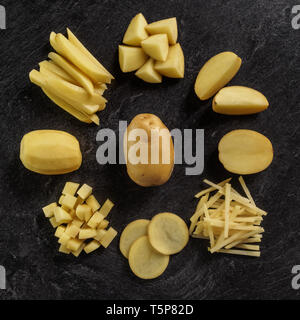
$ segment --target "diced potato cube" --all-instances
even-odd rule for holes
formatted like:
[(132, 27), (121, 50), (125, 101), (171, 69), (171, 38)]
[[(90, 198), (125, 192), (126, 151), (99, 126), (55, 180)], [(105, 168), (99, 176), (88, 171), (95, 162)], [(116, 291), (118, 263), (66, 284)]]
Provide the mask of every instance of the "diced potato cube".
[(87, 225), (92, 228), (96, 228), (104, 219), (105, 217), (98, 211), (96, 212), (95, 212), (88, 222)]
[(70, 239), (67, 244), (66, 247), (72, 251), (75, 252), (79, 249), (83, 242), (83, 240), (75, 239)]
[(107, 230), (107, 231), (103, 238), (102, 238), (100, 242), (103, 247), (107, 248), (112, 241), (116, 236), (117, 235), (117, 231), (111, 227)]
[(54, 228), (55, 228), (62, 224), (62, 222), (58, 223), (55, 218), (54, 216), (49, 219), (49, 220), (51, 224), (53, 227)]
[(85, 243), (82, 243), (79, 248), (75, 251), (72, 251), (72, 254), (76, 257), (78, 257), (84, 248), (85, 247)]
[(84, 247), (84, 251), (88, 254), (97, 249), (101, 246), (101, 244), (95, 240), (92, 241)]
[(52, 203), (42, 208), (42, 209), (44, 213), (45, 217), (50, 218), (54, 216), (54, 210), (56, 206), (57, 208), (57, 205), (55, 201), (54, 203)]
[(56, 207), (54, 211), (55, 219), (57, 223), (67, 223), (71, 221), (72, 221), (72, 216), (66, 211), (62, 208), (60, 207)]
[(101, 229), (97, 229), (97, 235), (93, 238), (96, 240), (100, 242), (103, 238), (107, 232), (107, 230)]
[(76, 192), (80, 185), (78, 183), (70, 182), (66, 182), (66, 183), (62, 192), (63, 196), (64, 195), (68, 194), (74, 196)]
[(80, 220), (76, 217), (75, 217), (72, 222), (72, 224), (73, 224), (79, 227), (79, 228), (83, 225), (84, 221)]
[(113, 208), (114, 204), (115, 203), (111, 202), (108, 198), (100, 209), (99, 212), (105, 217), (103, 218), (107, 217), (107, 216), (112, 208)]
[(73, 219), (76, 218), (76, 209), (71, 209), (69, 212), (70, 216), (71, 215)]
[(92, 193), (92, 187), (91, 187), (86, 184), (84, 184), (77, 192), (78, 195), (84, 200), (88, 198)]
[(78, 237), (80, 239), (86, 239), (95, 237), (97, 235), (97, 231), (95, 229), (89, 228), (84, 228), (80, 230)]
[(77, 198), (71, 195), (67, 194), (63, 197), (62, 202), (62, 206), (70, 210), (74, 208), (76, 204), (77, 200)]
[(108, 227), (109, 223), (109, 221), (105, 219), (98, 225), (97, 229), (106, 229)]
[(70, 223), (69, 223), (65, 231), (71, 238), (75, 238), (78, 234), (80, 231), (80, 227), (79, 227), (75, 224), (72, 222)]
[(75, 207), (76, 209), (77, 207), (77, 206), (84, 203), (84, 199), (83, 199), (79, 196), (77, 196), (77, 201)]
[(94, 195), (90, 195), (86, 200), (86, 204), (90, 207), (91, 207), (91, 208), (93, 212), (97, 211), (100, 207), (100, 205), (96, 198), (95, 199)]
[(62, 205), (63, 200), (65, 196), (66, 195), (61, 195), (58, 201), (59, 204)]
[(80, 205), (78, 205), (76, 209), (76, 216), (81, 220), (85, 220), (85, 217), (89, 215), (91, 216), (92, 215), (92, 211), (91, 209), (88, 205), (84, 204)]
[(58, 226), (55, 233), (55, 237), (60, 238), (64, 232), (65, 232), (66, 228), (65, 226)]
[(67, 247), (61, 244), (59, 248), (59, 252), (63, 253), (68, 254), (71, 252), (68, 248), (65, 248)]
[(66, 246), (71, 237), (65, 232), (64, 232), (59, 239), (58, 242), (59, 243), (65, 246)]

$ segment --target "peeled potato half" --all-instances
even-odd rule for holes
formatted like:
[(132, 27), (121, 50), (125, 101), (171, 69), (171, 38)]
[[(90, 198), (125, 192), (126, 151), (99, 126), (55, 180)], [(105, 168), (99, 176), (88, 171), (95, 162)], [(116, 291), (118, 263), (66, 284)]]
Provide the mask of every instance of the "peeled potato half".
[(133, 273), (140, 278), (145, 279), (153, 279), (159, 277), (166, 269), (168, 265), (169, 261), (169, 256), (161, 254), (155, 251), (152, 247), (148, 239), (148, 236), (142, 236), (135, 241), (132, 245), (130, 249), (128, 258), (130, 267)]
[(179, 252), (187, 245), (189, 238), (189, 232), (186, 224), (183, 219), (176, 215), (172, 213), (160, 213), (153, 217), (148, 227), (148, 232), (149, 240), (153, 248), (162, 254), (166, 255), (170, 255), (175, 254)]
[(147, 229), (150, 221), (145, 219), (140, 219), (132, 222), (127, 225), (121, 234), (119, 247), (121, 252), (125, 258), (128, 258), (129, 251), (131, 246), (135, 240), (136, 240), (142, 236), (147, 235)]

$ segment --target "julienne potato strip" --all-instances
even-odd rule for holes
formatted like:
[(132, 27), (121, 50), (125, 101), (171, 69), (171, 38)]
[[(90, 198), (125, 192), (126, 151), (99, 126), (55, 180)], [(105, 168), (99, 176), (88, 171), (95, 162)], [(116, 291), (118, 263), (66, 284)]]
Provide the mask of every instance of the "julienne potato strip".
[[(83, 250), (88, 254), (102, 246), (106, 249), (112, 241), (117, 236), (117, 231), (113, 228), (108, 226), (109, 222), (105, 219), (110, 212), (114, 205), (108, 198), (102, 206), (92, 194), (92, 187), (86, 184), (82, 185), (79, 189), (79, 184), (71, 182), (67, 182), (64, 187), (62, 194), (58, 202), (62, 207), (58, 206), (55, 202), (43, 207), (44, 214), (49, 220), (52, 225), (56, 230), (54, 235), (58, 238), (58, 243), (60, 243), (59, 252), (67, 254), (71, 253), (77, 258)], [(91, 240), (88, 244), (84, 241), (89, 239)]]
[(57, 53), (53, 52), (49, 53), (49, 61), (46, 60), (39, 63), (40, 71), (32, 70), (29, 75), (31, 82), (39, 86), (48, 97), (52, 101), (61, 108), (82, 122), (99, 124), (101, 122), (95, 112), (101, 111), (105, 108), (107, 101), (102, 95), (107, 88), (106, 83), (110, 84), (113, 77), (103, 66), (84, 46), (69, 29), (67, 29), (68, 39), (61, 34), (57, 34), (51, 31), (50, 38), (50, 44)]
[(259, 244), (261, 241), (264, 229), (260, 226), (263, 220), (263, 216), (268, 213), (257, 207), (245, 182), (242, 176), (238, 179), (246, 197), (243, 196), (230, 185), (231, 178), (225, 180), (217, 184), (205, 179), (204, 182), (210, 186), (210, 187), (197, 193), (195, 197), (199, 199), (195, 212), (190, 219), (191, 223), (189, 230), (191, 237), (210, 240), (210, 245), (208, 249), (211, 253), (222, 253), (251, 256), (256, 257), (260, 257), (260, 248)]

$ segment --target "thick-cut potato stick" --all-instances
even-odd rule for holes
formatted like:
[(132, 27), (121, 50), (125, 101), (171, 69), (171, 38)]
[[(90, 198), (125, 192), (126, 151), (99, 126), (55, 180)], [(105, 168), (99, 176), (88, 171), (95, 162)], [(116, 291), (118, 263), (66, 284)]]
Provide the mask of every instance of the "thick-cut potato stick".
[(103, 95), (103, 94), (105, 91), (106, 89), (107, 91), (107, 85), (103, 83), (98, 83), (94, 85), (94, 89), (98, 94)]
[(79, 120), (86, 123), (91, 123), (92, 121), (90, 117), (80, 112), (69, 104), (63, 100), (56, 96), (46, 89), (44, 88), (42, 88), (43, 92), (47, 95), (49, 99), (53, 101), (54, 103), (67, 112)]
[(260, 257), (260, 251), (254, 251), (238, 250), (229, 250), (221, 249), (215, 252), (222, 253), (230, 254), (241, 255), (257, 257)]
[(224, 237), (226, 238), (228, 237), (229, 227), (229, 210), (231, 198), (230, 192), (231, 190), (231, 185), (228, 183), (226, 183), (225, 188), (225, 213), (224, 218), (225, 216), (224, 231)]
[(89, 94), (92, 95), (94, 94), (94, 86), (91, 80), (80, 70), (75, 66), (70, 63), (65, 59), (59, 55), (53, 52), (49, 52), (48, 56), (54, 63), (60, 67), (74, 78), (82, 87), (86, 89)]
[(258, 245), (242, 244), (238, 244), (240, 245), (237, 245), (233, 248), (245, 249), (247, 250), (258, 251), (260, 250), (260, 246)]
[(47, 71), (55, 74), (64, 80), (76, 85), (79, 85), (79, 83), (66, 72), (52, 61), (49, 61), (45, 60), (39, 63), (40, 68), (40, 72), (44, 74), (47, 74)]
[(71, 31), (68, 27), (67, 30), (67, 32), (69, 41), (86, 55), (92, 62), (103, 70), (107, 75), (108, 79), (107, 81), (102, 81), (105, 82), (110, 83), (110, 79), (114, 79), (114, 78), (100, 62), (93, 56), (90, 52), (78, 39)]
[(248, 188), (246, 185), (246, 184), (242, 176), (240, 176), (239, 179), (238, 179), (245, 193), (252, 205), (256, 206), (254, 201)]
[(111, 80), (111, 77), (100, 67), (96, 64), (90, 59), (77, 47), (65, 37), (59, 33), (55, 37), (55, 50), (60, 54), (66, 58), (75, 65), (82, 71), (86, 74), (88, 74), (91, 79), (95, 82), (107, 82)]
[[(194, 196), (194, 197), (199, 198), (203, 195), (205, 195), (207, 193), (212, 192), (218, 189), (214, 188), (216, 187), (211, 187), (201, 191)], [(219, 186), (223, 187), (226, 183), (231, 181), (232, 178), (229, 178), (217, 184)]]

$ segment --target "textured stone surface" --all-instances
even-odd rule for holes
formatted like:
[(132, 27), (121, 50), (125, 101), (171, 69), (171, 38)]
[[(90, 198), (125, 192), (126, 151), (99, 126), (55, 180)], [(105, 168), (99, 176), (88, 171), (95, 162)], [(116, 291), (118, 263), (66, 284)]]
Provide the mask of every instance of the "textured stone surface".
[[(0, 291), (0, 299), (74, 298), (111, 299), (185, 299), (300, 298), (300, 292), (291, 289), (292, 265), (300, 264), (299, 171), (299, 142), (300, 32), (291, 28), (291, 8), (295, 1), (280, 0), (264, 1), (233, 0), (200, 1), (93, 1), (89, 0), (71, 1), (23, 1), (0, 1), (7, 9), (7, 30), (0, 30), (0, 80), (1, 122), (0, 213), (0, 264), (6, 267), (8, 289)], [(209, 255), (206, 241), (192, 239), (182, 253), (172, 257), (169, 266), (163, 276), (153, 281), (142, 281), (131, 274), (127, 262), (118, 251), (118, 239), (106, 250), (101, 249), (88, 256), (84, 255), (78, 259), (58, 253), (58, 245), (53, 235), (53, 230), (42, 214), (41, 207), (57, 199), (66, 179), (94, 185), (95, 195), (101, 202), (108, 196), (117, 204), (111, 214), (111, 223), (120, 233), (127, 223), (137, 218), (151, 218), (156, 212), (167, 211), (177, 213), (187, 221), (196, 205), (193, 195), (203, 187), (201, 180), (207, 178), (217, 181), (230, 176), (217, 161), (217, 142), (227, 131), (244, 128), (256, 130), (268, 136), (273, 143), (275, 154), (273, 163), (266, 171), (246, 178), (257, 204), (269, 212), (263, 224), (266, 230), (262, 245), (262, 257), (258, 259), (220, 255)], [(105, 95), (109, 101), (107, 109), (100, 114), (102, 126), (117, 129), (119, 120), (131, 120), (137, 113), (148, 112), (157, 114), (169, 128), (205, 128), (205, 169), (202, 176), (185, 176), (184, 166), (177, 165), (170, 181), (162, 187), (143, 189), (129, 180), (124, 166), (114, 165), (98, 166), (95, 157), (98, 144), (95, 139), (98, 127), (81, 123), (51, 103), (38, 88), (29, 82), (27, 73), (46, 57), (50, 49), (48, 39), (51, 31), (64, 32), (67, 25), (117, 78)], [(161, 85), (146, 84), (130, 74), (122, 74), (118, 67), (117, 50), (130, 19), (138, 12), (143, 12), (149, 22), (173, 16), (178, 18), (179, 37), (186, 59), (186, 74), (183, 80), (164, 79)], [(199, 102), (193, 91), (193, 85), (199, 69), (210, 56), (225, 50), (235, 51), (243, 60), (242, 68), (230, 84), (250, 86), (264, 93), (270, 101), (270, 108), (261, 114), (242, 117), (230, 117), (214, 114), (211, 110), (211, 101)], [(74, 173), (62, 176), (44, 176), (28, 172), (18, 159), (19, 143), (25, 133), (35, 129), (62, 129), (74, 134), (80, 141), (84, 159), (81, 169)]]

